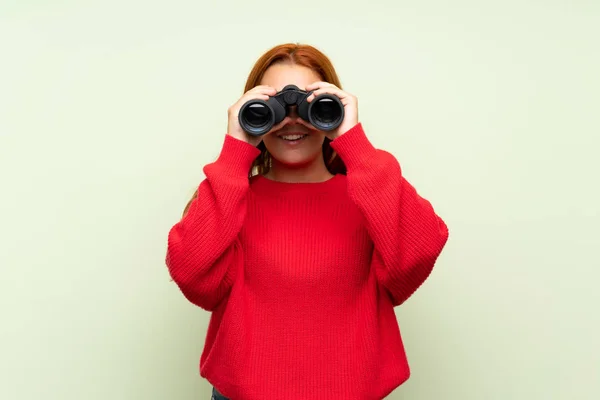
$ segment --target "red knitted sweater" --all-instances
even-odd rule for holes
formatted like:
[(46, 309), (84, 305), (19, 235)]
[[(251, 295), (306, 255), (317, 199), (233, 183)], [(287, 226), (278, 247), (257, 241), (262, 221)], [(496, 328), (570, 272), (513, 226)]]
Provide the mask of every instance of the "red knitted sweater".
[(390, 153), (375, 148), (368, 139), (360, 123), (330, 143), (347, 166), (347, 173), (320, 183), (281, 183), (260, 176), (249, 179), (248, 172), (259, 151), (256, 147), (226, 135), (219, 158), (204, 168), (205, 177), (187, 213), (169, 232), (166, 262), (172, 277), (188, 300), (212, 314), (200, 363), (200, 373), (225, 396), (235, 400), (302, 400), (313, 399), (380, 400), (409, 378), (410, 372), (394, 309), (412, 295), (429, 275), (448, 238), (448, 229), (429, 203), (402, 177), (400, 165)]

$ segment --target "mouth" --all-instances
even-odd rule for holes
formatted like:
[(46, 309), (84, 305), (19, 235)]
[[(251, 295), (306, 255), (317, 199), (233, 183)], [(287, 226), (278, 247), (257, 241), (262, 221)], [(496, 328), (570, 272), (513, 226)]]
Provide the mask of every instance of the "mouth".
[(278, 135), (279, 138), (287, 142), (293, 143), (298, 142), (304, 139), (309, 136), (308, 134), (301, 132), (289, 132), (287, 133)]

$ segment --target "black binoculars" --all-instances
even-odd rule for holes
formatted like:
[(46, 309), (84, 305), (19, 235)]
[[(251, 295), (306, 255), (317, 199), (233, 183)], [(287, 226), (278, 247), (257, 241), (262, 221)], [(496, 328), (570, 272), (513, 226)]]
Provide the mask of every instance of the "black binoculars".
[(239, 112), (239, 123), (244, 131), (253, 136), (262, 136), (271, 130), (273, 126), (281, 122), (288, 114), (290, 106), (297, 106), (297, 112), (299, 117), (313, 125), (317, 130), (328, 131), (338, 128), (344, 117), (344, 108), (339, 98), (331, 94), (322, 94), (314, 98), (310, 103), (305, 100), (314, 92), (307, 92), (294, 85), (287, 85), (279, 92), (266, 101), (259, 99), (250, 100), (243, 105)]

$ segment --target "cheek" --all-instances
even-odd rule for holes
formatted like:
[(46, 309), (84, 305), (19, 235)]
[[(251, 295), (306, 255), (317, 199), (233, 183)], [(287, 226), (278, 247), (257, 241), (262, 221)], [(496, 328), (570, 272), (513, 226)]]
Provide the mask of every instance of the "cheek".
[(262, 139), (263, 142), (267, 148), (271, 145), (273, 145), (279, 139), (273, 135), (267, 134), (268, 135), (264, 135)]

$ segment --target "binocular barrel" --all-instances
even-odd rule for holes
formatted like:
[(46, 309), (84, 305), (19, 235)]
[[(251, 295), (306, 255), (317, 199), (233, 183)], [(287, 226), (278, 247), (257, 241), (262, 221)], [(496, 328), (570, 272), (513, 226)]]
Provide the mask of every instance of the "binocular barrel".
[(344, 119), (344, 107), (338, 97), (330, 94), (323, 94), (316, 97), (309, 103), (305, 100), (313, 92), (306, 92), (293, 85), (288, 85), (275, 95), (271, 97), (266, 101), (259, 99), (250, 100), (241, 107), (238, 118), (242, 129), (252, 136), (262, 136), (271, 130), (273, 126), (278, 124), (288, 115), (290, 106), (296, 106), (299, 117), (313, 125), (317, 129), (323, 131), (329, 131), (337, 128)]

